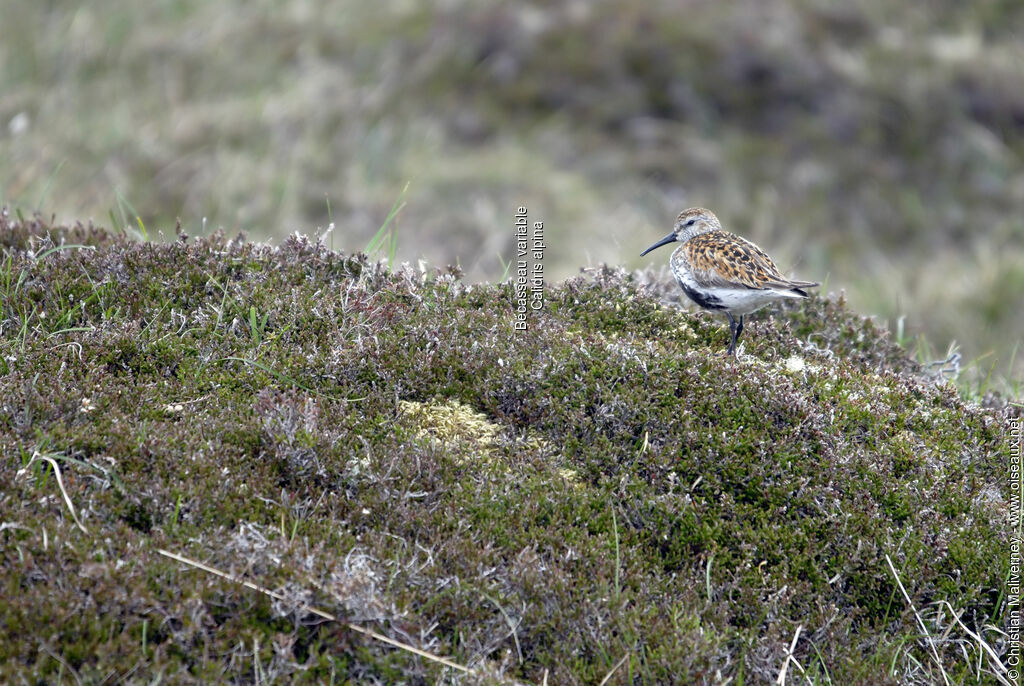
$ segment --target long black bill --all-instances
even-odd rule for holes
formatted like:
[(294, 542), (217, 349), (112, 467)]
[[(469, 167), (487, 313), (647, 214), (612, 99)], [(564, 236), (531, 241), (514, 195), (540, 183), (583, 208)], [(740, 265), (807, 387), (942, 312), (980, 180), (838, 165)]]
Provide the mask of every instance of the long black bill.
[(671, 233), (666, 236), (651, 246), (641, 253), (641, 256), (643, 256), (657, 248), (669, 243), (676, 241), (676, 235), (673, 233)]

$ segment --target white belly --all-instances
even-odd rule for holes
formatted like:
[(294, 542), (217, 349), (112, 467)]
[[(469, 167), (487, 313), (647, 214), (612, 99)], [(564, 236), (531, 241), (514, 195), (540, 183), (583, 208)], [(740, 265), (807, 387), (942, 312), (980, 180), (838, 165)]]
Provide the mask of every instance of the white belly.
[(778, 289), (755, 289), (700, 285), (688, 274), (682, 277), (676, 276), (683, 289), (692, 300), (705, 309), (727, 311), (734, 315), (741, 316), (755, 311), (769, 304), (782, 299), (804, 297), (790, 290)]
[(755, 311), (773, 302), (787, 298), (799, 298), (800, 296), (790, 291), (785, 291), (770, 289), (759, 290), (747, 289), (742, 290), (719, 288), (715, 289), (708, 289), (708, 293), (719, 300), (722, 304), (722, 309), (726, 310), (735, 315), (744, 315)]

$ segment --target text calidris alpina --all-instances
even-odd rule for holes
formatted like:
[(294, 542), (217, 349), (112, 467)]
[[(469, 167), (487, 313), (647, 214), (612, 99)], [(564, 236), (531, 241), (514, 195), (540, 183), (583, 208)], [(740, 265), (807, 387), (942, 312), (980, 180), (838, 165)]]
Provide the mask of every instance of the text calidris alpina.
[(674, 242), (681, 243), (670, 256), (670, 267), (681, 288), (690, 299), (703, 309), (725, 312), (731, 328), (731, 342), (726, 353), (735, 355), (737, 342), (742, 331), (744, 316), (779, 299), (810, 297), (803, 289), (820, 285), (813, 282), (791, 280), (783, 276), (768, 255), (754, 244), (736, 235), (723, 230), (718, 219), (711, 211), (701, 208), (691, 208), (679, 213), (672, 232), (645, 250), (642, 256), (663, 245)]

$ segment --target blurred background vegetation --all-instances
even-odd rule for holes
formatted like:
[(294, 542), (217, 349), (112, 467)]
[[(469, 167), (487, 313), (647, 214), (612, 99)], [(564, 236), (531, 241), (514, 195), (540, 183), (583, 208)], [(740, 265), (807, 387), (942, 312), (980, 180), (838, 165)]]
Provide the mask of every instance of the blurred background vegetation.
[(926, 359), (943, 357), (952, 340), (961, 344), (968, 382), (982, 385), (990, 373), (1014, 393), (1024, 373), (1024, 351), (1015, 354), (1024, 329), (1024, 4), (1014, 0), (903, 2), (896, 0), (698, 0), (640, 3), (576, 0), (543, 2), (363, 0), (174, 0), (85, 2), (0, 0), (0, 203), (28, 212), (56, 213), (58, 222), (144, 223), (150, 236), (171, 237), (176, 219), (193, 235), (222, 229), (274, 241), (294, 231), (315, 235), (333, 221), (337, 228), (325, 239), (337, 250), (364, 249), (399, 196), (407, 203), (395, 222), (398, 259), (461, 264), (470, 280), (500, 280), (511, 256), (515, 207), (522, 205), (547, 227), (546, 276), (553, 281), (602, 262), (637, 267), (667, 262), (668, 253), (640, 259), (639, 252), (667, 232), (678, 210), (697, 204), (715, 209), (727, 227), (763, 245), (785, 270), (844, 291), (856, 311), (876, 315)]

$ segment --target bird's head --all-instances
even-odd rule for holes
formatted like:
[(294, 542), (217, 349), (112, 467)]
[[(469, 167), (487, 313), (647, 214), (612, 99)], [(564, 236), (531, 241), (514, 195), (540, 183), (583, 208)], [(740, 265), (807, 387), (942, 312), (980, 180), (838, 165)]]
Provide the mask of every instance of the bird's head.
[(645, 255), (655, 249), (671, 242), (678, 242), (683, 243), (696, 235), (721, 229), (721, 225), (717, 217), (710, 210), (696, 207), (684, 210), (678, 216), (674, 225), (672, 232), (645, 250), (641, 255)]

